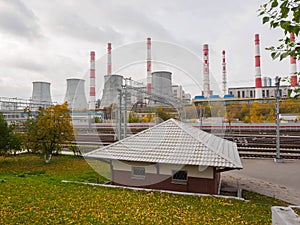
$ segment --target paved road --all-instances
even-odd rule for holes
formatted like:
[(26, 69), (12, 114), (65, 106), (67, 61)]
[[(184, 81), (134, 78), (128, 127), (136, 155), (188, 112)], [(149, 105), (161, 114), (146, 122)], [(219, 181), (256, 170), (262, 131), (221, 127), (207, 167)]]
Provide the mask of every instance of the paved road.
[(244, 169), (240, 170), (230, 171), (222, 173), (222, 181), (230, 184), (233, 186), (237, 186), (237, 182), (241, 188), (248, 190), (254, 191), (266, 195), (280, 199), (296, 205), (300, 205), (300, 160), (285, 160), (284, 163), (275, 163), (273, 159), (242, 159)]

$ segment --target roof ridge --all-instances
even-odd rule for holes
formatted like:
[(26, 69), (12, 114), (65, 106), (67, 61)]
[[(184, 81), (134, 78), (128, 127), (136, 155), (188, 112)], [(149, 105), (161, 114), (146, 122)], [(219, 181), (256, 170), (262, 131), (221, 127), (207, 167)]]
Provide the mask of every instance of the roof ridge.
[[(176, 120), (173, 119), (173, 122), (177, 124), (178, 128), (179, 127), (185, 132), (192, 137), (198, 140), (199, 141), (216, 154), (221, 157), (225, 159), (229, 162), (235, 165), (237, 163), (241, 166), (242, 166), (241, 161), (237, 162), (229, 157), (230, 156), (225, 155), (221, 152), (220, 151), (216, 151), (208, 142), (201, 140), (199, 140), (199, 137), (192, 133), (188, 130), (183, 127), (188, 127), (189, 129), (193, 129), (198, 133), (204, 133), (208, 135), (223, 141), (224, 142), (237, 144), (234, 142), (229, 141), (217, 136), (199, 129), (193, 127), (188, 124), (184, 123), (180, 121)], [(219, 146), (218, 144), (218, 150), (219, 148), (220, 144)]]

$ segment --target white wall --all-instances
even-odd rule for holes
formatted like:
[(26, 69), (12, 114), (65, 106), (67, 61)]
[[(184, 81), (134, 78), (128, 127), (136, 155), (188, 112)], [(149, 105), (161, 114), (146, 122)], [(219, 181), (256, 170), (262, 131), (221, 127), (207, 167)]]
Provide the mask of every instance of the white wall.
[[(199, 166), (187, 166), (181, 165), (163, 164), (159, 164), (159, 170), (161, 175), (167, 175), (171, 176), (173, 170), (185, 170), (188, 172), (188, 176), (191, 177), (204, 178), (213, 179), (213, 168), (211, 167), (206, 167), (208, 168), (202, 167), (200, 168), (201, 172), (199, 170)], [(148, 173), (156, 174), (157, 172), (157, 168), (156, 170), (155, 164), (151, 163), (137, 162), (130, 162), (126, 161), (112, 160), (112, 163), (114, 170), (128, 171), (132, 171), (132, 166), (140, 166), (145, 167), (145, 172)]]

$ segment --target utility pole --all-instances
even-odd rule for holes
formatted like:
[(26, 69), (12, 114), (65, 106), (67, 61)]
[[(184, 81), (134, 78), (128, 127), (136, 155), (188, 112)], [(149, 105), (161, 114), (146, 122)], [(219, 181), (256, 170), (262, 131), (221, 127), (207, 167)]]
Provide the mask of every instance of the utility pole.
[(280, 82), (281, 78), (277, 76), (276, 76), (275, 80), (276, 90), (276, 157), (274, 161), (277, 163), (282, 163), (283, 161), (283, 160), (280, 156), (280, 124), (279, 117), (280, 109), (279, 111), (280, 95), (280, 90), (279, 92)]
[(203, 114), (202, 116), (203, 112), (202, 114), (202, 108), (200, 105), (199, 111), (200, 109), (199, 113), (200, 125), (200, 129), (202, 129), (202, 120)]
[(121, 131), (122, 121), (121, 122), (122, 114), (122, 91), (121, 89), (117, 89), (119, 93), (119, 100), (118, 113), (118, 117), (117, 121), (118, 125), (117, 127), (118, 131), (117, 136), (118, 136), (118, 140), (121, 140), (122, 139), (121, 135)]
[[(124, 91), (124, 138), (128, 137), (127, 136), (127, 85), (125, 82), (125, 85), (123, 89)], [(127, 82), (127, 80), (124, 81)]]

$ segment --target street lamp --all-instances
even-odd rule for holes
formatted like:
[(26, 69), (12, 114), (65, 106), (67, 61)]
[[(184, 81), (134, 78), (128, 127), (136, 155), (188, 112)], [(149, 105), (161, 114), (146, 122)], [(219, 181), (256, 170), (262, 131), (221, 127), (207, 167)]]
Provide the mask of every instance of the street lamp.
[(279, 109), (280, 93), (279, 88), (280, 86), (280, 82), (281, 78), (277, 76), (276, 76), (275, 80), (276, 90), (276, 158), (273, 160), (278, 163), (282, 163), (283, 161), (283, 160), (280, 156), (280, 129), (279, 112), (280, 114)]

